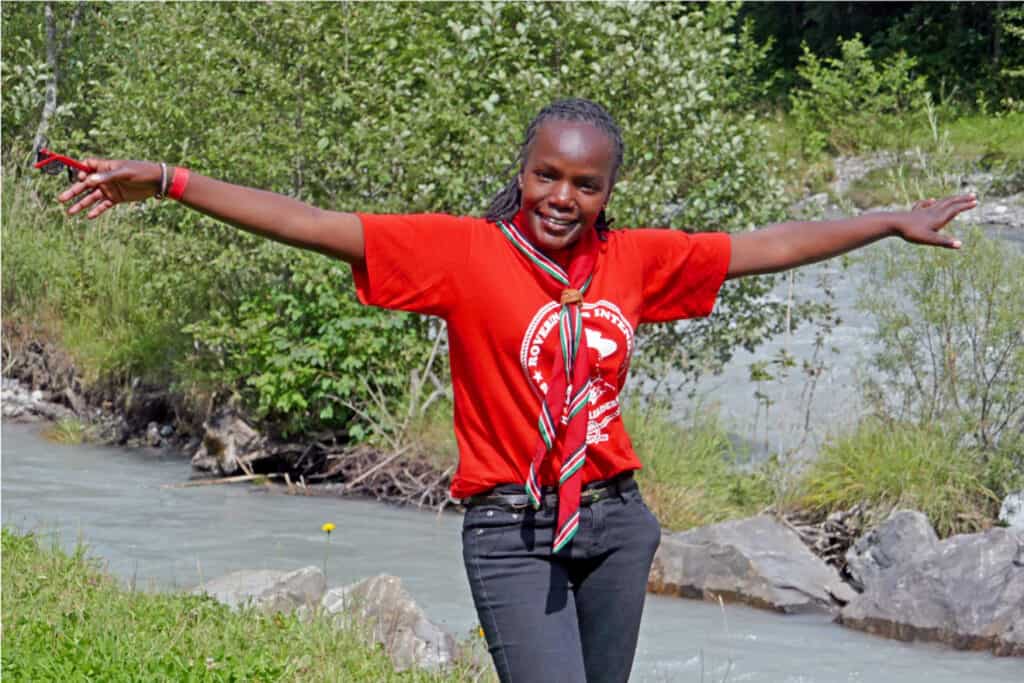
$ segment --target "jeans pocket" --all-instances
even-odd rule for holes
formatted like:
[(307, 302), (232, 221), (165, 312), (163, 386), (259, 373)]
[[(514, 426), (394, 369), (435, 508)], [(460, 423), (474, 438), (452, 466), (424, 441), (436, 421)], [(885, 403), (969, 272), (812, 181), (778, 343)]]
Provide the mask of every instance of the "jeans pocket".
[(464, 554), (468, 556), (486, 557), (494, 553), (503, 537), (513, 529), (517, 529), (521, 526), (522, 515), (497, 506), (480, 505), (469, 509), (465, 514), (462, 534)]

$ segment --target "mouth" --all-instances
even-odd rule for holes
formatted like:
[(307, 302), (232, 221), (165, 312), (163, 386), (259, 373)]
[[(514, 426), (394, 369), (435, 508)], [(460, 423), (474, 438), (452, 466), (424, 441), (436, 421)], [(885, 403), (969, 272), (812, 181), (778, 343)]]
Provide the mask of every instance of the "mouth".
[(545, 230), (551, 233), (558, 234), (562, 234), (569, 233), (578, 226), (579, 220), (568, 220), (555, 217), (536, 212), (537, 217), (539, 218)]

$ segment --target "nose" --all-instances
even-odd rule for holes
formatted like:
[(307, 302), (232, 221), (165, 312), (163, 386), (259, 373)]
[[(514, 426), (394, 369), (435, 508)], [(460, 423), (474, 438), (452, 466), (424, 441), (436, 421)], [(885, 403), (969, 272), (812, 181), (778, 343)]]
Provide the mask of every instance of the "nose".
[(569, 182), (561, 182), (554, 187), (550, 196), (550, 203), (561, 208), (571, 209), (573, 200), (572, 189)]

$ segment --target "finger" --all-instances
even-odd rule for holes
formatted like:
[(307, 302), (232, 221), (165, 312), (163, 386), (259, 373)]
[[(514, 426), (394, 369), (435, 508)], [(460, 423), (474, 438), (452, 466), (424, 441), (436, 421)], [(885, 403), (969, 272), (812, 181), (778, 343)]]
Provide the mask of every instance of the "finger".
[(114, 202), (108, 199), (104, 199), (104, 200), (95, 205), (95, 207), (87, 213), (87, 218), (94, 219), (109, 209), (114, 206)]
[(934, 205), (937, 201), (933, 198), (929, 198), (927, 199), (919, 200), (913, 205), (912, 209), (914, 210), (928, 208)]
[(83, 197), (75, 204), (68, 209), (68, 214), (73, 215), (91, 206), (97, 202), (105, 199), (101, 190), (96, 189)]
[(87, 174), (80, 172), (80, 181), (75, 183), (63, 192), (58, 195), (58, 200), (62, 203), (66, 203), (81, 194), (81, 193), (92, 189), (92, 185), (86, 181)]

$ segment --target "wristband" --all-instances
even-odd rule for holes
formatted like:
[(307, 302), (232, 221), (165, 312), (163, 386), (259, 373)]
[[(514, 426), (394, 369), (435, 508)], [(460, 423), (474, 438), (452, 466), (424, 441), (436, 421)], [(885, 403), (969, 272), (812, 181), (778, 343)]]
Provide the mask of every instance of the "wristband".
[(188, 169), (181, 167), (175, 167), (170, 187), (167, 192), (167, 196), (173, 199), (177, 200), (181, 199), (186, 188), (189, 180), (190, 173)]
[(154, 194), (154, 198), (158, 200), (163, 200), (167, 193), (167, 164), (163, 162), (160, 162), (161, 172), (161, 179), (157, 190)]

